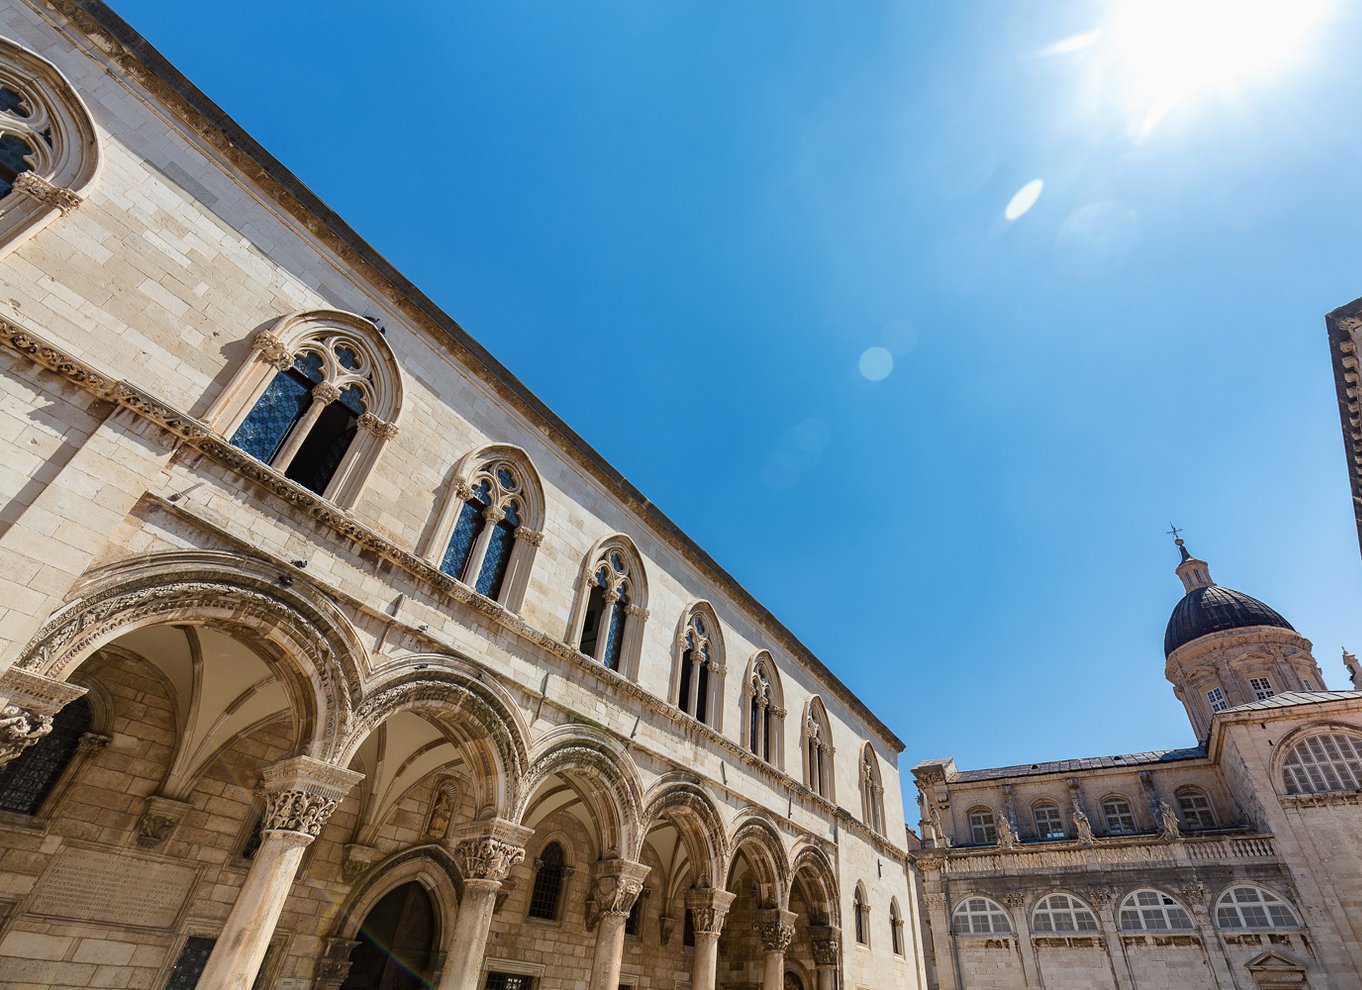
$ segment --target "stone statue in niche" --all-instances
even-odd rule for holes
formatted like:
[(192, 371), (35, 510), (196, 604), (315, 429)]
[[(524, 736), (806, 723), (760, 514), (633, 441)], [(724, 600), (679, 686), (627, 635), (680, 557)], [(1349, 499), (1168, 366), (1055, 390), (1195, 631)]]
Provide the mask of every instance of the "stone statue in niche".
[(454, 808), (453, 784), (446, 783), (440, 785), (437, 790), (431, 808), (425, 833), (428, 838), (439, 840), (444, 838), (453, 816)]

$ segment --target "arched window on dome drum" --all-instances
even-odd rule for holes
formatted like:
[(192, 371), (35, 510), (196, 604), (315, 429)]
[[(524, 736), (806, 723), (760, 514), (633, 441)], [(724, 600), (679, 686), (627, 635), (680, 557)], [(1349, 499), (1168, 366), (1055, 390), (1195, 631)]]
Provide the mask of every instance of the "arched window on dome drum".
[(473, 587), (481, 594), (494, 600), (498, 599), (514, 545), (523, 510), (522, 494), (523, 484), (516, 466), (508, 461), (489, 461), (481, 466), (471, 479), (456, 523), (440, 565), (441, 571)]
[(696, 610), (691, 615), (682, 636), (677, 704), (681, 711), (691, 715), (698, 721), (709, 725), (710, 669), (713, 661), (712, 652), (714, 648), (707, 618)]
[(1122, 901), (1118, 913), (1119, 928), (1124, 931), (1191, 931), (1194, 926), (1188, 912), (1171, 897), (1153, 888), (1135, 891)]
[(610, 549), (593, 570), (579, 646), (581, 652), (593, 657), (611, 670), (619, 671), (626, 624), (629, 620), (631, 600), (631, 579), (624, 555), (618, 550)]
[(82, 696), (68, 704), (53, 717), (51, 731), (21, 753), (17, 758), (0, 768), (0, 810), (31, 816), (37, 814), (77, 752), (81, 739), (91, 729), (92, 713), (88, 700)]
[(555, 841), (545, 846), (535, 864), (536, 872), (528, 912), (528, 917), (546, 920), (557, 920), (567, 871), (565, 854), (561, 844)]
[(232, 435), (230, 442), (254, 457), (284, 472), (285, 476), (317, 494), (325, 496), (338, 469), (350, 449), (366, 411), (373, 387), (372, 360), (357, 341), (347, 334), (335, 333), (302, 341), (291, 363), (278, 371)]
[(1283, 765), (1284, 786), (1287, 794), (1303, 794), (1362, 790), (1362, 737), (1340, 732), (1328, 732), (1310, 736), (1300, 740), (1292, 746)]
[(1290, 905), (1277, 895), (1267, 889), (1254, 885), (1239, 885), (1226, 890), (1217, 901), (1215, 914), (1217, 927), (1229, 930), (1250, 930), (1295, 929), (1301, 927), (1300, 920)]
[(1095, 916), (1088, 907), (1075, 897), (1061, 893), (1045, 896), (1032, 911), (1032, 931), (1039, 933), (1050, 933), (1084, 931), (1097, 931), (1099, 927)]
[(957, 905), (952, 915), (952, 930), (953, 934), (974, 935), (1004, 935), (1011, 934), (1012, 928), (1010, 919), (1006, 911), (996, 902), (984, 897), (972, 897), (966, 899)]

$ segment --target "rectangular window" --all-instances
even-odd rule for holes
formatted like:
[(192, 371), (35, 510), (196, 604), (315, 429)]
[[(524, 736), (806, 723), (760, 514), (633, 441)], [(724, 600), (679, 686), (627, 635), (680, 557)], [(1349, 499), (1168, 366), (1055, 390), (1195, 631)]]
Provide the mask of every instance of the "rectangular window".
[(994, 844), (998, 841), (995, 818), (990, 810), (971, 811), (969, 816), (972, 840), (975, 845)]
[(533, 990), (533, 977), (521, 974), (512, 974), (497, 972), (488, 972), (485, 990)]
[(1250, 684), (1257, 700), (1265, 700), (1274, 696), (1275, 692), (1272, 687), (1269, 678), (1264, 677), (1250, 679)]
[(1111, 834), (1135, 834), (1135, 824), (1132, 810), (1130, 805), (1125, 799), (1108, 799), (1102, 803), (1103, 814), (1107, 832)]
[(1034, 814), (1037, 836), (1043, 839), (1054, 839), (1067, 837), (1058, 806), (1051, 804), (1041, 804), (1034, 807)]
[(192, 936), (187, 939), (173, 968), (166, 986), (166, 990), (195, 990), (215, 943), (215, 938), (196, 936)]
[(1228, 705), (1220, 688), (1216, 687), (1207, 692), (1207, 696), (1210, 703), (1212, 712), (1222, 712), (1228, 709)]

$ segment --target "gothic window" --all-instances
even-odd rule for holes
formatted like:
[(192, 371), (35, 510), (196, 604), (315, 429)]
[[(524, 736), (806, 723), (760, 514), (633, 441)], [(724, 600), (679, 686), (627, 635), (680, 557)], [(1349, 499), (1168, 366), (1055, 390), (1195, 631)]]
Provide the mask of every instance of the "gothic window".
[(1130, 835), (1135, 833), (1135, 822), (1132, 808), (1128, 800), (1120, 795), (1106, 797), (1101, 803), (1101, 808), (1106, 831), (1110, 835)]
[(1254, 694), (1256, 700), (1265, 700), (1274, 696), (1275, 692), (1268, 677), (1258, 677), (1250, 679), (1250, 686)]
[(1035, 825), (1036, 836), (1042, 840), (1061, 839), (1066, 837), (1066, 833), (1059, 807), (1054, 801), (1041, 801), (1033, 805), (1032, 812)]
[(165, 990), (195, 990), (211, 953), (215, 945), (216, 939), (211, 937), (191, 936), (185, 942), (167, 981)]
[(1226, 890), (1217, 901), (1215, 916), (1218, 927), (1225, 929), (1243, 929), (1256, 930), (1301, 928), (1301, 924), (1295, 912), (1285, 901), (1267, 889), (1252, 885), (1239, 885)]
[(1177, 790), (1175, 795), (1183, 828), (1187, 830), (1195, 830), (1212, 829), (1218, 826), (1212, 805), (1205, 791), (1197, 787), (1187, 786)]
[(959, 903), (952, 914), (952, 932), (956, 934), (973, 935), (1006, 935), (1011, 933), (1012, 929), (1008, 914), (999, 904), (990, 899), (982, 897), (971, 897)]
[(706, 603), (698, 603), (685, 613), (676, 645), (676, 702), (679, 709), (703, 723), (720, 728), (723, 662), (723, 651), (718, 621)]
[(1220, 687), (1216, 687), (1207, 691), (1207, 697), (1213, 713), (1223, 712), (1229, 708), (1228, 704)]
[(0, 204), (0, 242), (11, 243), (17, 234), (77, 208), (97, 169), (97, 144), (93, 125), (85, 106), (59, 70), (36, 54), (5, 39), (0, 39)]
[(833, 748), (831, 744), (831, 731), (825, 708), (820, 698), (814, 697), (806, 705), (802, 743), (805, 783), (814, 792), (830, 800), (834, 800), (834, 789)]
[(871, 744), (867, 743), (863, 746), (860, 770), (860, 786), (864, 823), (878, 834), (885, 835), (885, 826), (883, 800), (883, 789), (878, 758)]
[(891, 898), (890, 911), (891, 944), (892, 952), (896, 955), (904, 955), (903, 926), (903, 920), (897, 900)]
[(352, 505), (375, 462), (383, 440), (393, 438), (400, 388), (395, 364), (373, 325), (360, 317), (338, 312), (315, 312), (289, 316), (257, 334), (252, 343), (258, 355), (223, 394), (211, 419), (229, 426), (231, 443), (305, 488), (340, 505)]
[(870, 946), (869, 916), (869, 909), (864, 888), (859, 882), (855, 889), (853, 901), (853, 911), (855, 938), (858, 945)]
[(984, 807), (977, 807), (969, 810), (968, 817), (972, 843), (976, 845), (989, 845), (996, 844), (998, 840), (995, 814), (991, 809)]
[(615, 536), (603, 542), (588, 556), (574, 624), (579, 650), (608, 668), (632, 677), (636, 672), (642, 624), (647, 617), (642, 563), (631, 541), (625, 536)]
[(561, 844), (555, 841), (546, 845), (535, 865), (536, 871), (528, 912), (528, 917), (546, 920), (557, 920), (567, 870), (565, 853)]
[(1190, 931), (1194, 927), (1188, 912), (1172, 898), (1156, 889), (1136, 890), (1122, 901), (1118, 913), (1120, 929), (1126, 931)]
[(30, 816), (37, 813), (76, 754), (82, 737), (91, 730), (92, 714), (88, 699), (80, 697), (68, 704), (53, 717), (51, 731), (22, 752), (20, 756), (0, 768), (0, 809)]
[(746, 703), (745, 708), (744, 742), (749, 750), (763, 760), (779, 768), (782, 764), (783, 721), (785, 714), (782, 691), (777, 671), (769, 653), (761, 651), (752, 660), (744, 690)]
[(1037, 905), (1032, 914), (1032, 931), (1039, 933), (1074, 932), (1079, 931), (1098, 931), (1097, 919), (1088, 907), (1075, 897), (1061, 892), (1044, 897)]
[(1302, 794), (1362, 790), (1362, 737), (1338, 732), (1328, 732), (1310, 736), (1300, 740), (1292, 746), (1283, 765), (1284, 784), (1287, 794)]

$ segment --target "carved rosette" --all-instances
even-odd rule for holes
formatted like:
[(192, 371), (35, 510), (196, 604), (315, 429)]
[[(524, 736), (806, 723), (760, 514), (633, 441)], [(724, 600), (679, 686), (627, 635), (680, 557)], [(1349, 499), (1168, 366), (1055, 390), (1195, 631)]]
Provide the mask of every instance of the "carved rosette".
[(691, 912), (694, 932), (697, 936), (702, 935), (718, 936), (722, 931), (727, 915), (736, 895), (725, 891), (706, 888), (690, 890), (686, 895), (685, 902), (686, 906)]
[(58, 209), (64, 216), (78, 208), (82, 202), (81, 196), (68, 189), (58, 186), (33, 172), (27, 171), (19, 174), (12, 184), (12, 191), (28, 196), (49, 207)]
[(588, 908), (588, 926), (593, 927), (603, 916), (612, 916), (621, 920), (626, 919), (643, 889), (643, 883), (651, 869), (642, 864), (620, 859), (600, 860), (593, 869), (591, 898)]
[(262, 832), (287, 832), (314, 839), (341, 801), (363, 775), (310, 757), (295, 757), (267, 767), (263, 775), (265, 805), (262, 816)]
[(791, 943), (794, 933), (794, 922), (797, 915), (791, 912), (774, 909), (757, 911), (752, 926), (757, 933), (766, 952), (785, 952)]

